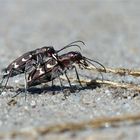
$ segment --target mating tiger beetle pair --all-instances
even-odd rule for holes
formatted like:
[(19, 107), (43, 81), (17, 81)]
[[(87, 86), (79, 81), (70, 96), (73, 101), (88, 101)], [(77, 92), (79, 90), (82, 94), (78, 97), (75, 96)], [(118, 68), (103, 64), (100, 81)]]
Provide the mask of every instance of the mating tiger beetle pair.
[[(86, 69), (89, 65), (90, 64), (96, 67), (92, 62), (96, 63), (103, 67), (105, 70), (105, 67), (100, 63), (94, 60), (88, 58), (84, 56), (79, 52), (75, 51), (73, 51), (60, 55), (58, 55), (60, 51), (61, 51), (70, 47), (75, 46), (80, 48), (81, 49), (80, 45), (77, 44), (81, 42), (84, 46), (86, 44), (82, 41), (78, 40), (71, 43), (65, 46), (59, 50), (55, 50), (52, 46), (47, 46), (33, 50), (23, 54), (23, 55), (19, 57), (12, 62), (4, 69), (3, 70), (4, 74), (3, 74), (1, 83), (2, 89), (0, 93), (1, 94), (5, 89), (7, 85), (9, 78), (24, 73), (25, 77), (25, 92), (27, 94), (27, 89), (33, 86), (35, 86), (43, 83), (52, 82), (52, 87), (53, 85), (53, 80), (57, 78), (59, 78), (61, 86), (61, 88), (63, 87), (62, 82), (60, 76), (64, 74), (66, 77), (70, 87), (72, 89), (71, 83), (66, 72), (73, 69), (75, 70), (77, 79), (81, 87), (82, 87), (76, 66), (74, 65), (77, 64), (80, 68), (84, 68)], [(2, 84), (4, 83), (5, 80), (5, 83), (3, 87)], [(17, 94), (14, 96), (13, 97), (17, 96)], [(26, 94), (25, 95), (25, 99), (26, 98)]]

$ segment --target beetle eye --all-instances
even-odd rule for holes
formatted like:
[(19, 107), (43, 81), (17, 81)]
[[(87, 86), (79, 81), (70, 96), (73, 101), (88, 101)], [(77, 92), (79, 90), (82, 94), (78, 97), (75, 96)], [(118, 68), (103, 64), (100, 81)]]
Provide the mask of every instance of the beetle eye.
[(49, 47), (47, 50), (47, 54), (50, 55), (54, 54), (55, 52), (54, 48), (53, 47)]
[(53, 49), (52, 48), (48, 48), (47, 51), (47, 52), (51, 53), (49, 52), (52, 52)]

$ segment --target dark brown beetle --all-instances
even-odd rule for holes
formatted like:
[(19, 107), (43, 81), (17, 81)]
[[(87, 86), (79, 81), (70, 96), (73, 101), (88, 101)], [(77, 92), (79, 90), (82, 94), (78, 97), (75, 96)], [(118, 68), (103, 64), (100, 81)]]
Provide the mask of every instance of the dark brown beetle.
[[(9, 78), (20, 74), (25, 73), (25, 81), (26, 79), (26, 73), (27, 73), (33, 70), (34, 69), (36, 69), (50, 57), (56, 60), (57, 60), (58, 54), (61, 51), (67, 48), (74, 46), (76, 46), (80, 48), (80, 46), (74, 43), (79, 43), (79, 42), (84, 44), (85, 46), (84, 42), (79, 40), (80, 41), (75, 41), (65, 46), (61, 49), (59, 50), (55, 50), (52, 46), (39, 48), (32, 51), (30, 51), (24, 54), (13, 61), (7, 66), (8, 67), (2, 70), (6, 73), (4, 75), (3, 73), (1, 84), (1, 86), (3, 82), (6, 77), (7, 79), (3, 88), (1, 92), (4, 90), (8, 82)], [(26, 89), (26, 84), (25, 87)]]
[[(50, 59), (42, 65), (39, 66), (38, 69), (34, 69), (31, 73), (30, 71), (27, 82), (28, 87), (39, 85), (39, 84), (48, 82), (52, 81), (57, 78), (61, 79), (60, 78), (60, 75), (66, 74), (65, 75), (71, 88), (71, 83), (67, 75), (67, 71), (70, 70), (75, 69), (76, 75), (79, 82), (82, 87), (78, 73), (78, 72), (75, 65), (76, 63), (80, 68), (84, 68), (86, 69), (89, 65), (90, 64), (96, 67), (92, 62), (94, 62), (98, 64), (104, 68), (105, 70), (105, 67), (100, 63), (94, 60), (92, 60), (86, 57), (82, 56), (83, 55), (79, 52), (77, 52), (71, 51), (73, 52), (69, 52), (58, 57), (57, 61), (53, 59)], [(60, 82), (61, 84), (61, 81)]]

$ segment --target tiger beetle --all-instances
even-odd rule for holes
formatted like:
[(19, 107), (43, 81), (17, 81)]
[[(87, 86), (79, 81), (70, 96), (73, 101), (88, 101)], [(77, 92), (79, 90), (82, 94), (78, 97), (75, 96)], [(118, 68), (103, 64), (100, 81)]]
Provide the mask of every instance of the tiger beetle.
[[(58, 57), (57, 61), (53, 59), (49, 59), (48, 61), (41, 65), (36, 69), (35, 69), (29, 73), (27, 81), (28, 88), (34, 86), (38, 85), (42, 83), (51, 82), (52, 80), (52, 87), (53, 85), (53, 80), (57, 78), (59, 78), (59, 79), (61, 86), (61, 90), (63, 87), (62, 82), (60, 76), (64, 74), (66, 77), (70, 87), (71, 90), (72, 88), (72, 86), (69, 78), (67, 74), (67, 71), (74, 69), (75, 70), (77, 79), (81, 87), (83, 87), (81, 83), (77, 69), (75, 65), (76, 63), (80, 68), (84, 69), (82, 68), (86, 69), (89, 65), (90, 64), (97, 68), (92, 62), (99, 64), (99, 65), (105, 69), (105, 67), (100, 63), (94, 60), (88, 58), (84, 56), (79, 52), (76, 52), (72, 51), (67, 53), (66, 53)], [(102, 73), (100, 73), (102, 77), (103, 80), (103, 78)]]
[[(26, 75), (32, 71), (37, 69), (38, 70), (40, 66), (41, 65), (49, 58), (53, 58), (56, 62), (58, 58), (58, 53), (63, 50), (70, 47), (75, 46), (79, 47), (81, 49), (79, 45), (75, 43), (82, 43), (84, 45), (86, 44), (82, 41), (78, 40), (78, 41), (71, 42), (71, 43), (65, 46), (59, 50), (55, 50), (52, 46), (45, 46), (41, 48), (38, 48), (32, 51), (25, 53), (13, 61), (4, 69), (3, 68), (3, 72), (5, 72), (5, 74), (3, 74), (1, 83), (0, 84), (2, 88), (0, 94), (3, 92), (7, 85), (9, 78), (23, 73), (25, 74), (25, 89), (27, 89), (27, 77)], [(4, 86), (2, 86), (3, 82), (5, 78), (7, 78)]]

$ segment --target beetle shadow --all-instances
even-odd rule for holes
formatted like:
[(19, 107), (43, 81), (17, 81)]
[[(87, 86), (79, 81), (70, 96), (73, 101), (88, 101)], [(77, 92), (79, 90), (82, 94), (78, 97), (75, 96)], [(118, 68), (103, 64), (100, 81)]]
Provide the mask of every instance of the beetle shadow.
[[(29, 94), (39, 94), (43, 93), (46, 94), (51, 92), (53, 95), (56, 94), (62, 93), (61, 92), (61, 90), (64, 94), (64, 92), (69, 91), (70, 93), (74, 93), (78, 91), (79, 92), (83, 90), (91, 89), (92, 90), (98, 88), (99, 88), (102, 86), (98, 83), (96, 83), (96, 80), (94, 80), (91, 82), (86, 84), (86, 85), (82, 87), (79, 85), (72, 85), (71, 89), (69, 86), (64, 86), (62, 87), (58, 85), (51, 86), (45, 87), (31, 87), (28, 89), (27, 90)], [(24, 88), (21, 88), (17, 90), (16, 93), (26, 92)]]

